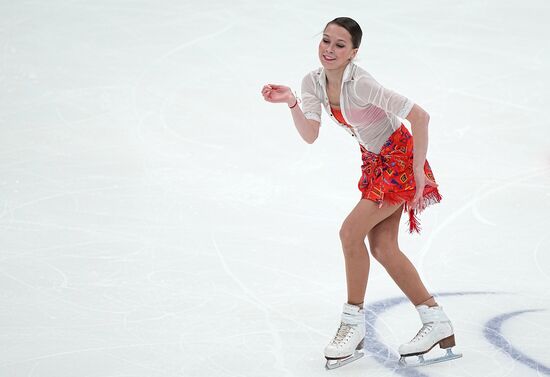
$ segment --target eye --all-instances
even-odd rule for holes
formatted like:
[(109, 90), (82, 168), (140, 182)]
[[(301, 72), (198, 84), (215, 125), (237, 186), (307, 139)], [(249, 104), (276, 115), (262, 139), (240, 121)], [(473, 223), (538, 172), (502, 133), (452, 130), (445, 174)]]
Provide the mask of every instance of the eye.
[[(322, 39), (322, 42), (326, 44), (327, 43), (331, 43), (326, 39)], [(337, 43), (337, 47), (342, 48), (346, 47), (344, 46), (346, 45), (338, 44)]]

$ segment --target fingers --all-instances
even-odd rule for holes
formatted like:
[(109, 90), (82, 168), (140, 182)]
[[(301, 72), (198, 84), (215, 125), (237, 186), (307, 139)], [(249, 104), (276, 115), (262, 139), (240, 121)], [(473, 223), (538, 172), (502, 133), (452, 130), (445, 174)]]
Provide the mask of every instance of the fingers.
[(423, 194), (423, 190), (419, 190), (418, 187), (415, 191), (415, 194), (412, 201), (411, 200), (410, 207), (413, 209), (419, 210), (421, 206), (421, 201), (423, 200), (422, 196)]
[(263, 95), (270, 94), (270, 93), (278, 88), (278, 86), (275, 86), (271, 84), (266, 84), (268, 85), (264, 85), (262, 89), (262, 93)]
[(271, 84), (267, 84), (263, 86), (263, 90), (265, 89), (274, 90), (278, 90), (284, 88), (284, 86), (283, 85)]
[(413, 199), (410, 204), (410, 207), (413, 209), (420, 210), (424, 208), (423, 203), (425, 199), (423, 197), (423, 190), (419, 190), (418, 187), (424, 187), (428, 186), (437, 187), (439, 186), (435, 181), (431, 179), (426, 175), (424, 175), (424, 179), (420, 176), (417, 181), (418, 185)]
[(263, 86), (261, 93), (266, 101), (271, 101), (271, 95), (272, 89), (270, 85), (268, 84)]
[(415, 196), (412, 202), (411, 201), (411, 206), (413, 209), (417, 209), (420, 199), (420, 195), (415, 195)]
[(282, 102), (278, 93), (268, 88), (266, 88), (262, 90), (262, 94), (265, 101), (269, 102), (274, 103)]
[(271, 84), (267, 84), (262, 87), (261, 93), (266, 101), (275, 103), (280, 102), (284, 102), (282, 95), (286, 89), (288, 87), (286, 87), (282, 85)]

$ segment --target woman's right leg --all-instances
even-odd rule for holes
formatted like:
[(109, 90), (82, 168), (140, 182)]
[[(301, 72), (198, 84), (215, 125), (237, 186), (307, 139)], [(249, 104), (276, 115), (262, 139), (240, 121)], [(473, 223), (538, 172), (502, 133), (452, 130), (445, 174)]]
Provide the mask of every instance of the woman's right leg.
[(384, 204), (380, 209), (374, 201), (362, 198), (346, 218), (343, 223), (339, 233), (345, 259), (345, 263), (348, 298), (348, 304), (356, 305), (362, 307), (366, 290), (370, 265), (369, 255), (365, 242), (367, 235), (377, 224), (381, 222), (400, 208), (400, 205), (390, 205)]
[(374, 226), (382, 221), (398, 209), (400, 205), (383, 205), (380, 209), (375, 202), (367, 199), (361, 199), (344, 221), (340, 230), (340, 237), (345, 258), (346, 274), (348, 293), (348, 302), (344, 304), (340, 325), (334, 337), (326, 347), (324, 351), (327, 361), (326, 368), (331, 369), (342, 366), (365, 355), (362, 351), (366, 332), (365, 319), (365, 314), (362, 308), (368, 277), (370, 263), (367, 249), (365, 243), (365, 239), (368, 233)]

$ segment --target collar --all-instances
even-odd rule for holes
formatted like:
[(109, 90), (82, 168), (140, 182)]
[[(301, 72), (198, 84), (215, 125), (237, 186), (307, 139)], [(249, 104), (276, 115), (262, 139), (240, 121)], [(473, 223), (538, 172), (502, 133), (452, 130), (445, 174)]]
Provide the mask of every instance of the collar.
[[(347, 65), (343, 73), (342, 83), (343, 83), (347, 81), (353, 80), (355, 71), (356, 71), (356, 64), (351, 61), (347, 64)], [(326, 75), (324, 67), (321, 66), (318, 75), (318, 80), (321, 86), (324, 88), (326, 87)]]

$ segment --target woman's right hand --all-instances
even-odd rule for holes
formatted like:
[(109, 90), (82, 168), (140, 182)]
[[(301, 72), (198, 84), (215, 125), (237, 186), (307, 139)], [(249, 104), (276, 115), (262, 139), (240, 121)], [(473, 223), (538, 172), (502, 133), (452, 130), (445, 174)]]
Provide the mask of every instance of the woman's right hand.
[(266, 84), (262, 89), (262, 94), (265, 100), (269, 102), (276, 103), (287, 103), (289, 106), (295, 103), (295, 97), (290, 88), (286, 86), (273, 84)]

